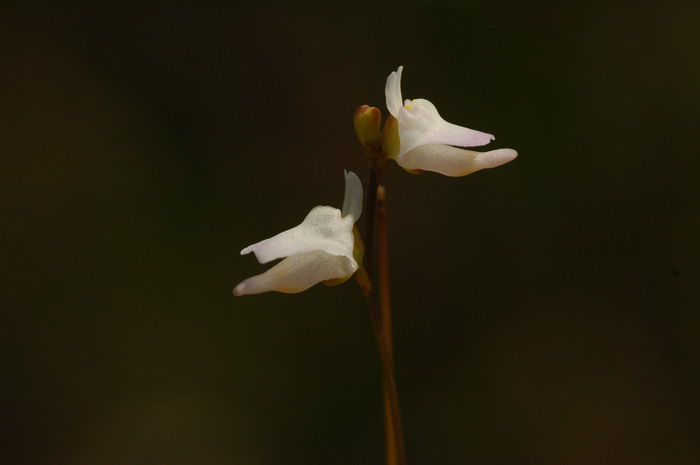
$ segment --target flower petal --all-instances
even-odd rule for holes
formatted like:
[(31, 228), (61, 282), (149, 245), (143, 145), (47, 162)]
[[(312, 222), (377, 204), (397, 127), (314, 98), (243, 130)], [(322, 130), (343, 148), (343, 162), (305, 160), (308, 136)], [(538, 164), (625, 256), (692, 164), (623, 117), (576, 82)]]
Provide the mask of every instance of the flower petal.
[(353, 222), (357, 221), (361, 215), (362, 211), (363, 193), (363, 189), (362, 184), (358, 176), (353, 172), (349, 171), (345, 171), (345, 189), (344, 200), (342, 210), (342, 218), (351, 215), (353, 218)]
[(430, 144), (446, 144), (464, 147), (481, 146), (487, 144), (494, 139), (493, 135), (448, 123), (441, 117), (436, 108), (430, 101), (424, 99), (406, 100), (406, 105), (401, 108), (399, 114), (399, 131), (401, 143), (401, 148), (399, 156), (421, 145)]
[(448, 176), (454, 177), (467, 175), (482, 169), (497, 167), (510, 161), (517, 157), (517, 152), (511, 149), (500, 149), (482, 153), (458, 148), (441, 144), (429, 144), (417, 147), (397, 159), (398, 163), (407, 170), (418, 170), (433, 171)]
[(249, 294), (257, 294), (269, 291), (275, 291), (285, 293), (299, 293), (322, 281), (349, 276), (355, 272), (358, 266), (354, 259), (343, 256), (338, 256), (322, 251), (315, 251), (289, 257), (274, 266), (264, 273), (247, 279), (236, 286), (233, 291), (234, 295), (239, 296)]
[(252, 245), (242, 250), (241, 255), (253, 252), (260, 263), (266, 263), (279, 258), (315, 251), (324, 251), (333, 255), (341, 255), (351, 258), (354, 242), (352, 230), (354, 222), (353, 216), (343, 218), (339, 209), (326, 206), (318, 206), (311, 210), (302, 223), (294, 228), (283, 232), (273, 237)]
[(397, 71), (391, 73), (386, 80), (385, 92), (387, 108), (391, 115), (398, 118), (399, 112), (403, 104), (401, 89), (401, 78), (403, 66), (399, 66)]

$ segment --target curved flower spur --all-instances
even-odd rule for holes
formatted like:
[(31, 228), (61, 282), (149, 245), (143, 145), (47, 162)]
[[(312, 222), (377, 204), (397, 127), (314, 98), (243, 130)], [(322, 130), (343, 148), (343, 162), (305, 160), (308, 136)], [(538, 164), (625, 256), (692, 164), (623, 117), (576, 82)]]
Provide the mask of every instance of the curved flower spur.
[(454, 147), (470, 147), (486, 145), (494, 139), (493, 135), (448, 123), (439, 114), (436, 108), (430, 101), (423, 99), (406, 100), (402, 102), (401, 84), (402, 66), (392, 73), (387, 78), (385, 90), (387, 109), (398, 122), (398, 136), (399, 140), (398, 149), (388, 155), (409, 172), (419, 173), (423, 171), (432, 171), (445, 175), (454, 177), (467, 175), (482, 169), (497, 167), (516, 158), (517, 152), (511, 149), (499, 149), (481, 153)]
[(362, 212), (363, 187), (356, 173), (345, 171), (345, 196), (342, 210), (327, 206), (318, 206), (312, 209), (301, 224), (273, 237), (247, 247), (241, 251), (241, 256), (253, 252), (260, 263), (264, 264), (280, 258), (284, 259), (264, 273), (249, 278), (237, 285), (232, 292), (237, 296), (274, 291), (285, 293), (296, 293), (301, 292), (321, 282), (328, 284), (339, 284), (353, 275), (358, 268), (358, 262), (353, 254), (356, 242), (353, 229)]

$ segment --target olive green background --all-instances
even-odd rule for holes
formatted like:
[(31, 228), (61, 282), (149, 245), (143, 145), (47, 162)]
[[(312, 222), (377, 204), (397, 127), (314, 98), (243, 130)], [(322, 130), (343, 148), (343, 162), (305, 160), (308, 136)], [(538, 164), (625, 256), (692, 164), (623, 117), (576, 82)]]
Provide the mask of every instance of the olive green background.
[(298, 295), (267, 294), (234, 299), (230, 291), (236, 283), (268, 268), (238, 254), (241, 248), (296, 225), (316, 205), (342, 206), (344, 168), (368, 175), (354, 132), (351, 118), (358, 104), (384, 106), (384, 80), (389, 73), (404, 64), (404, 98), (429, 98), (448, 121), (495, 134), (494, 148), (515, 148), (520, 156), (509, 165), (454, 179), (433, 174), (409, 175), (393, 163), (386, 174), (398, 381), (410, 464), (695, 464), (700, 462), (700, 159), (697, 146), (700, 96), (700, 10), (695, 2), (470, 2), (442, 0), (409, 2), (201, 4), (88, 2), (71, 7), (7, 5), (0, 10), (0, 462), (10, 464), (381, 464), (384, 458), (379, 362), (364, 301), (353, 281), (331, 288), (320, 285)]

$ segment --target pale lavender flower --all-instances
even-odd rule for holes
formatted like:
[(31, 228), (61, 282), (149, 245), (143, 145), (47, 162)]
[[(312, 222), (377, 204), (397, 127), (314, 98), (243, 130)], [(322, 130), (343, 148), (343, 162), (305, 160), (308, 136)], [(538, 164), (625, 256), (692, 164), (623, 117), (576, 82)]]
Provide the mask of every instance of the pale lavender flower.
[(314, 207), (300, 225), (241, 250), (242, 255), (253, 252), (260, 263), (264, 264), (280, 258), (284, 259), (264, 273), (247, 279), (236, 286), (233, 291), (235, 296), (273, 291), (288, 293), (295, 293), (303, 291), (320, 282), (347, 279), (357, 270), (358, 264), (353, 256), (355, 242), (353, 231), (354, 224), (361, 215), (363, 192), (361, 182), (355, 173), (345, 171), (345, 196), (342, 210), (327, 206)]
[(402, 100), (401, 85), (402, 66), (388, 76), (385, 89), (387, 108), (393, 117), (397, 119), (399, 128), (400, 149), (394, 157), (398, 164), (409, 171), (423, 170), (436, 172), (449, 176), (463, 176), (482, 169), (496, 167), (515, 159), (518, 153), (511, 149), (499, 149), (486, 152), (477, 152), (454, 147), (471, 147), (484, 145), (495, 139), (493, 135), (455, 125), (444, 120), (430, 101), (424, 99)]

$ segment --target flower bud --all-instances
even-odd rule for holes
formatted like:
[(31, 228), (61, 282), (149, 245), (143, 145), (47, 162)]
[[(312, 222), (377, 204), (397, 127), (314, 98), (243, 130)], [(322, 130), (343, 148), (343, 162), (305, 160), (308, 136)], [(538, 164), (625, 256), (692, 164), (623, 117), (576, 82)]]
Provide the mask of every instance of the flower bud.
[(374, 147), (380, 142), (380, 134), (381, 112), (378, 108), (366, 105), (362, 105), (356, 109), (354, 120), (354, 125), (358, 139), (365, 149), (371, 152), (375, 151)]

